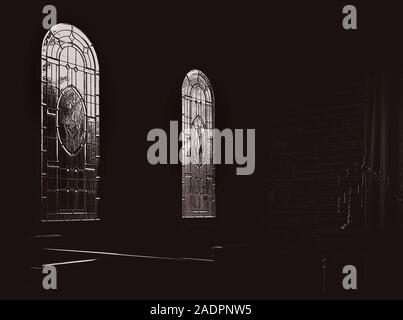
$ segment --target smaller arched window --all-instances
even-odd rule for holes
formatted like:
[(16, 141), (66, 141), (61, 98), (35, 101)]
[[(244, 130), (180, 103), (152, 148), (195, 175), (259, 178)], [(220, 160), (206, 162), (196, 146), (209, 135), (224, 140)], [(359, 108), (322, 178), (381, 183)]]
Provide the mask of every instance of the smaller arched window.
[(215, 126), (214, 119), (214, 97), (210, 82), (204, 73), (198, 70), (192, 70), (186, 76), (182, 85), (182, 138), (184, 151), (182, 162), (182, 218), (211, 218), (215, 217), (215, 169), (213, 162), (213, 149), (212, 130)]

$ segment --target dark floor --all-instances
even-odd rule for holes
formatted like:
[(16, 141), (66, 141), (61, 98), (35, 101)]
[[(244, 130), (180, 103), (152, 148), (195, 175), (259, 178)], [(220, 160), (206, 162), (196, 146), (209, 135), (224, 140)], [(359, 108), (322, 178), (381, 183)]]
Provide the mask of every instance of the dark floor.
[[(122, 245), (115, 247), (97, 246), (90, 242), (86, 244), (69, 243), (56, 236), (50, 239), (29, 240), (37, 244), (21, 254), (14, 250), (10, 253), (8, 261), (17, 261), (23, 257), (24, 263), (3, 263), (5, 279), (3, 283), (2, 298), (45, 299), (292, 299), (326, 299), (345, 298), (349, 299), (372, 298), (380, 299), (391, 298), (403, 298), (401, 271), (403, 266), (402, 259), (395, 259), (387, 255), (384, 257), (376, 256), (371, 263), (373, 270), (372, 275), (368, 271), (365, 280), (359, 275), (359, 290), (347, 292), (340, 289), (342, 277), (339, 269), (344, 260), (327, 259), (325, 288), (322, 256), (316, 239), (311, 236), (296, 236), (276, 235), (264, 242), (251, 244), (237, 243), (205, 247), (199, 246), (193, 252), (187, 247), (174, 249), (171, 245), (149, 246), (143, 244), (144, 250), (126, 248)], [(42, 286), (42, 265), (53, 264), (57, 269), (57, 290), (44, 290)], [(362, 285), (369, 281), (373, 286)]]

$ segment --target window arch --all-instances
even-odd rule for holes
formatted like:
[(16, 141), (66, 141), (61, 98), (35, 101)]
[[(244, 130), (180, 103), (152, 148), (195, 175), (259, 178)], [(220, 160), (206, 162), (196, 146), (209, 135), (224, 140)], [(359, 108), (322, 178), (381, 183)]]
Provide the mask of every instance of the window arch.
[(186, 76), (182, 85), (182, 141), (183, 145), (182, 164), (182, 218), (213, 218), (216, 216), (215, 209), (215, 168), (213, 162), (213, 147), (212, 130), (215, 126), (214, 107), (214, 97), (212, 88), (210, 82), (205, 74), (198, 70), (192, 70)]
[(42, 210), (41, 221), (97, 220), (99, 204), (99, 170), (100, 150), (99, 73), (99, 66), (97, 57), (94, 47), (84, 33), (74, 26), (67, 24), (57, 24), (48, 31), (43, 40), (41, 60), (41, 191)]

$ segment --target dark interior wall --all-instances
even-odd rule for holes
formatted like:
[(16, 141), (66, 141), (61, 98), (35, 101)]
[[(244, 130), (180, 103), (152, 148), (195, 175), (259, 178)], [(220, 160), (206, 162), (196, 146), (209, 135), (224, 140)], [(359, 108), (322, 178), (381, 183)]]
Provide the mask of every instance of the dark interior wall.
[[(59, 22), (71, 23), (83, 30), (95, 45), (101, 68), (101, 172), (102, 184), (101, 229), (106, 235), (108, 243), (122, 236), (126, 242), (145, 243), (147, 239), (157, 244), (169, 241), (182, 241), (177, 232), (183, 227), (178, 222), (181, 212), (180, 166), (151, 166), (146, 161), (146, 152), (151, 143), (146, 142), (147, 132), (153, 128), (169, 129), (169, 120), (180, 120), (181, 108), (180, 92), (183, 79), (187, 72), (193, 68), (198, 68), (204, 71), (212, 82), (216, 100), (216, 123), (219, 128), (259, 128), (259, 114), (266, 114), (267, 110), (261, 107), (260, 95), (250, 95), (252, 89), (262, 93), (267, 83), (263, 83), (264, 72), (254, 80), (259, 65), (255, 59), (255, 53), (262, 56), (261, 48), (250, 48), (261, 44), (249, 37), (251, 32), (236, 23), (241, 14), (241, 7), (221, 25), (221, 17), (225, 12), (225, 7), (213, 10), (209, 7), (199, 9), (194, 20), (201, 21), (208, 15), (209, 23), (203, 25), (203, 32), (198, 24), (186, 26), (186, 15), (193, 10), (187, 5), (168, 6), (172, 15), (166, 15), (163, 6), (157, 12), (152, 5), (143, 4), (136, 8), (122, 2), (114, 7), (119, 14), (114, 15), (109, 4), (98, 4), (75, 2), (55, 2), (59, 15)], [(11, 104), (17, 107), (10, 111), (14, 118), (18, 118), (25, 130), (13, 130), (15, 135), (9, 150), (13, 150), (15, 157), (12, 161), (19, 169), (9, 174), (10, 183), (8, 191), (17, 190), (22, 180), (27, 194), (21, 202), (21, 192), (9, 192), (10, 208), (18, 214), (7, 216), (10, 227), (7, 232), (14, 235), (31, 235), (38, 232), (57, 233), (70, 229), (75, 236), (78, 228), (86, 228), (75, 224), (48, 224), (39, 227), (34, 223), (39, 213), (39, 116), (40, 91), (39, 87), (41, 42), (45, 32), (41, 27), (43, 3), (27, 4), (27, 10), (22, 13), (24, 24), (17, 25), (9, 39), (10, 46), (21, 48), (14, 55), (16, 62), (11, 72), (16, 89), (25, 94), (15, 96)], [(243, 234), (253, 222), (259, 203), (256, 192), (257, 174), (250, 177), (236, 177), (235, 166), (221, 166), (217, 176), (217, 209), (219, 213), (218, 223), (225, 225), (231, 234), (237, 234), (231, 229), (243, 226)], [(256, 25), (247, 28), (258, 29)], [(26, 28), (33, 25), (38, 28)]]
[[(403, 112), (401, 111), (403, 107), (403, 80), (401, 75), (397, 78), (397, 82), (398, 89), (400, 93), (399, 100), (397, 107), (399, 111), (397, 130), (398, 130), (398, 138), (396, 141), (398, 150), (397, 153), (397, 157), (398, 159), (397, 164), (398, 180), (397, 187), (399, 190), (403, 190)], [(398, 216), (397, 217), (397, 223), (401, 231), (403, 228), (403, 220), (402, 209), (398, 205), (397, 212)]]
[(277, 118), (272, 128), (272, 143), (270, 163), (266, 184), (267, 192), (265, 196), (266, 204), (266, 221), (270, 221), (273, 230), (286, 230), (306, 232), (326, 227), (339, 227), (344, 223), (346, 217), (337, 214), (338, 180), (338, 175), (344, 177), (347, 169), (352, 170), (356, 162), (359, 166), (364, 156), (365, 115), (365, 74), (357, 74), (346, 79), (334, 78), (318, 82), (310, 93), (305, 89), (303, 93), (295, 92), (292, 98), (284, 99), (284, 104), (277, 110)]

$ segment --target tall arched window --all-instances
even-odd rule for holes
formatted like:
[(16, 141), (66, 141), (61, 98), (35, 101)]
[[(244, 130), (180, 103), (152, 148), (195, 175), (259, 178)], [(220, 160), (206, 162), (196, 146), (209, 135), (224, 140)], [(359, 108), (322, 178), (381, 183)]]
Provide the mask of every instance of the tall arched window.
[(182, 89), (182, 141), (183, 145), (182, 174), (182, 218), (211, 218), (215, 217), (215, 170), (213, 162), (213, 149), (212, 130), (215, 126), (214, 119), (214, 99), (212, 87), (209, 81), (205, 74), (198, 70), (192, 70), (186, 76), (183, 82)]
[(99, 150), (100, 132), (99, 93), (99, 68), (97, 56), (93, 46), (84, 33), (74, 26), (67, 24), (57, 24), (50, 29), (45, 36), (42, 44), (41, 113), (41, 194), (42, 208), (41, 221), (98, 220), (97, 212), (99, 205), (99, 173), (98, 168), (100, 156)]

